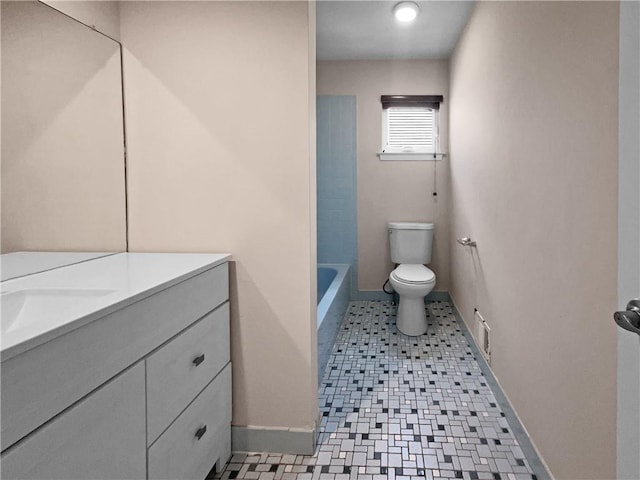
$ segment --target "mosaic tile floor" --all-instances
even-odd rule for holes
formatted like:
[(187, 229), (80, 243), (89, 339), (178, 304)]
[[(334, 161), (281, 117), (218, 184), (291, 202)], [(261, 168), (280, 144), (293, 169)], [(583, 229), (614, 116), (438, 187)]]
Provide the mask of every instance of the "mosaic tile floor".
[(389, 302), (363, 301), (351, 302), (340, 330), (319, 391), (319, 402), (322, 415), (318, 448), (314, 456), (261, 454), (236, 454), (218, 478), (227, 479), (288, 480), (365, 480), (394, 479), (537, 480), (479, 367), (447, 302), (428, 303), (429, 329), (422, 337), (407, 337), (397, 331), (395, 323), (395, 307)]

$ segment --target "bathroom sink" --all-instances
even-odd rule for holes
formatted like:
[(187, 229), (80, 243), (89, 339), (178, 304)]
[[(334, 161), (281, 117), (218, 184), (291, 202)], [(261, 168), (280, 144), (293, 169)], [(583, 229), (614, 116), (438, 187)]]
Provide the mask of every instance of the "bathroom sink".
[(66, 311), (71, 310), (117, 291), (106, 289), (26, 289), (21, 290), (2, 292), (0, 296), (0, 306), (1, 316), (0, 329), (2, 333), (12, 332), (34, 324), (47, 321), (47, 317), (54, 313), (58, 315)]

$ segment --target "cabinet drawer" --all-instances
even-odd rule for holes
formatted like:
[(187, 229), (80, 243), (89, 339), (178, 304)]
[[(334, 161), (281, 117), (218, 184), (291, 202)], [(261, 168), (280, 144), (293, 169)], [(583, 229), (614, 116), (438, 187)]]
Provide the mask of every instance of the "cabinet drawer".
[(229, 304), (226, 303), (202, 319), (148, 357), (146, 361), (147, 375), (147, 399), (148, 430), (147, 441), (150, 445), (162, 432), (197, 395), (222, 369), (230, 361)]
[(134, 363), (228, 299), (228, 265), (224, 264), (197, 275), (57, 338), (2, 363), (1, 390), (1, 433), (2, 451), (130, 365)]
[(145, 410), (144, 365), (139, 363), (102, 387), (61, 415), (3, 454), (1, 460), (1, 478), (6, 479), (52, 479), (69, 480), (108, 479), (145, 479), (146, 457), (144, 410)]
[[(216, 463), (222, 468), (230, 456), (231, 440), (231, 364), (228, 364), (224, 369), (157, 440), (148, 450), (148, 479), (185, 479), (202, 480)], [(202, 433), (206, 425), (206, 429), (199, 439), (196, 433)]]

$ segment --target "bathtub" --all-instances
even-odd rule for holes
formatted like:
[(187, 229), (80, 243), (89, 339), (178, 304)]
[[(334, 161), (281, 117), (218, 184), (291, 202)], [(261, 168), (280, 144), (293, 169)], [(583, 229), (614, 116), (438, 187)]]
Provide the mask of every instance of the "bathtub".
[(342, 320), (346, 311), (351, 295), (350, 289), (351, 279), (350, 264), (318, 264), (318, 303), (317, 307), (318, 345), (318, 384), (321, 381)]

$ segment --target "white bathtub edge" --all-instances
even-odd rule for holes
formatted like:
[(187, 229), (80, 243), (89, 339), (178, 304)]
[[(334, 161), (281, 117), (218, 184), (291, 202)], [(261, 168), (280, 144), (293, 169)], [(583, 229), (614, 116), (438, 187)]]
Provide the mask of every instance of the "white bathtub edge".
[(336, 276), (323, 296), (317, 307), (317, 327), (319, 328), (327, 313), (337, 292), (344, 281), (346, 276), (349, 272), (350, 266), (349, 264), (318, 264), (317, 268), (334, 268), (337, 272)]

